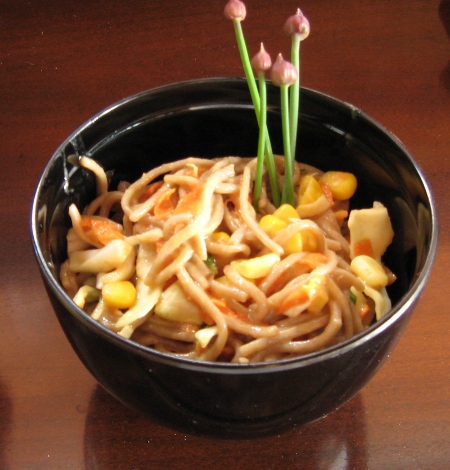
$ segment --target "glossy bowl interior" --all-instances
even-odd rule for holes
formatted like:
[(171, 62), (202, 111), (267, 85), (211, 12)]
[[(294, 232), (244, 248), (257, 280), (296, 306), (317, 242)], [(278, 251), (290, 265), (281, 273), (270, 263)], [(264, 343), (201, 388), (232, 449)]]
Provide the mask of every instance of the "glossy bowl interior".
[[(208, 79), (170, 85), (147, 91), (119, 102), (90, 119), (62, 143), (48, 162), (36, 191), (32, 211), (32, 235), (33, 247), (47, 292), (64, 331), (79, 357), (103, 387), (126, 405), (170, 422), (200, 430), (228, 433), (268, 432), (290, 424), (305, 424), (326, 415), (357, 393), (378, 369), (394, 346), (407, 323), (429, 275), (437, 244), (437, 220), (430, 191), (419, 169), (402, 145), (382, 127), (352, 106), (312, 90), (303, 88), (297, 159), (325, 170), (336, 169), (351, 171), (357, 176), (359, 183), (352, 207), (368, 207), (377, 199), (387, 206), (394, 226), (395, 238), (385, 257), (386, 263), (398, 276), (398, 281), (389, 288), (394, 307), (386, 317), (363, 333), (337, 346), (302, 357), (273, 363), (245, 365), (201, 362), (176, 358), (136, 344), (109, 331), (90, 318), (71, 301), (61, 287), (58, 277), (59, 267), (66, 257), (66, 235), (71, 223), (66, 211), (73, 201), (83, 208), (95, 195), (95, 180), (89, 172), (71, 165), (68, 160), (69, 155), (88, 155), (97, 160), (108, 172), (113, 186), (123, 179), (131, 181), (155, 166), (191, 155), (209, 157), (228, 155), (251, 156), (256, 154), (258, 130), (246, 83), (241, 79)], [(281, 126), (278, 88), (269, 85), (269, 110), (268, 123), (275, 153), (282, 153)]]

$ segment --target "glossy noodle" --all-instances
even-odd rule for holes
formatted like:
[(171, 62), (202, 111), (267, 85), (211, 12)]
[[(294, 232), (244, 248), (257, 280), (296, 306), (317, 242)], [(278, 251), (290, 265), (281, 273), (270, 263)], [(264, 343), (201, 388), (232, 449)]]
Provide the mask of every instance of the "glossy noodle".
[[(108, 179), (102, 168), (90, 158), (81, 157), (78, 163), (96, 175), (98, 196), (81, 212), (73, 203), (68, 210), (73, 224), (67, 236), (68, 256), (61, 269), (61, 280), (66, 291), (93, 319), (124, 337), (163, 352), (193, 359), (242, 363), (273, 361), (314, 352), (343, 341), (364, 330), (376, 318), (381, 318), (391, 307), (385, 287), (396, 278), (383, 264), (381, 257), (394, 236), (386, 208), (376, 201), (372, 208), (349, 212), (349, 198), (354, 191), (355, 177), (341, 172), (323, 172), (295, 162), (294, 183), (298, 201), (297, 207), (286, 205), (275, 208), (270, 201), (269, 185), (264, 185), (257, 210), (253, 207), (251, 198), (257, 159), (230, 157), (217, 159), (187, 158), (152, 169), (133, 183), (121, 182), (115, 190), (108, 189)], [(284, 160), (277, 157), (276, 163), (281, 184)]]

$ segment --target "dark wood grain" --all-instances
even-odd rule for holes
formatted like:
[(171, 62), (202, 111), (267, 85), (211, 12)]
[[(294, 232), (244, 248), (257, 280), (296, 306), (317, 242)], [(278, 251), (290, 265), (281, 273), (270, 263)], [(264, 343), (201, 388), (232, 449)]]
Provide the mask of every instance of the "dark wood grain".
[(302, 45), (303, 84), (355, 104), (397, 135), (419, 163), (432, 188), (438, 207), (441, 227), (439, 249), (432, 276), (409, 326), (387, 363), (359, 395), (329, 417), (303, 428), (294, 428), (272, 436), (249, 439), (223, 439), (187, 433), (141, 417), (128, 410), (103, 391), (75, 357), (52, 312), (34, 262), (29, 235), (29, 215), (33, 191), (45, 163), (62, 140), (89, 117), (115, 101), (145, 89), (172, 82), (199, 77), (242, 75), (231, 24), (222, 18), (223, 1), (194, 2), (187, 0), (146, 1), (0, 0), (0, 254), (0, 469), (95, 468), (265, 468), (446, 469), (450, 461), (450, 333), (447, 273), (450, 262), (450, 200), (448, 193), (450, 171), (450, 6), (448, 1), (412, 0), (350, 0), (339, 2), (328, 0), (303, 0), (300, 5), (287, 0), (248, 0), (248, 17), (244, 24), (250, 50), (256, 51), (262, 40), (271, 54), (289, 54), (289, 44), (280, 29), (285, 20), (299, 5), (311, 21), (312, 33)]

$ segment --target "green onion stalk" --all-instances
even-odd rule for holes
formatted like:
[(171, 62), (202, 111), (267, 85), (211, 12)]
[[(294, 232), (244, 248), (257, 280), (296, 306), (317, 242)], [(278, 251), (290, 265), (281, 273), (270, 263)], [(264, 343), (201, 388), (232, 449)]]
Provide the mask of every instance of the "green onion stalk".
[(298, 78), (291, 88), (290, 93), (290, 127), (291, 153), (295, 159), (296, 151), (297, 136), (298, 128), (298, 121), (300, 105), (300, 46), (301, 42), (308, 37), (310, 30), (310, 26), (309, 22), (299, 8), (295, 14), (288, 18), (284, 25), (284, 31), (286, 35), (291, 37), (291, 62), (297, 70)]
[[(252, 100), (260, 129), (260, 133), (264, 134), (265, 157), (269, 178), (272, 195), (273, 204), (278, 207), (280, 203), (280, 194), (274, 158), (267, 126), (261, 123), (261, 100), (256, 81), (253, 72), (243, 32), (241, 22), (246, 18), (246, 8), (244, 3), (239, 0), (229, 0), (225, 6), (224, 13), (225, 17), (233, 22), (237, 42), (240, 55)], [(263, 160), (262, 156), (259, 160)]]
[(261, 193), (264, 159), (264, 151), (266, 147), (266, 142), (268, 135), (267, 131), (265, 131), (267, 127), (267, 96), (265, 72), (271, 69), (272, 63), (270, 56), (264, 49), (263, 43), (261, 43), (260, 51), (252, 58), (251, 63), (252, 68), (258, 78), (260, 103), (259, 123), (260, 129), (258, 143), (257, 165), (255, 177), (253, 203), (255, 210), (258, 210), (258, 206)]
[(283, 59), (282, 54), (279, 54), (271, 70), (271, 78), (273, 83), (280, 87), (283, 141), (285, 160), (285, 168), (283, 188), (281, 199), (282, 204), (286, 203), (295, 206), (294, 186), (293, 179), (294, 160), (295, 156), (291, 151), (290, 121), (289, 102), (289, 87), (295, 83), (298, 79), (297, 70), (294, 65)]

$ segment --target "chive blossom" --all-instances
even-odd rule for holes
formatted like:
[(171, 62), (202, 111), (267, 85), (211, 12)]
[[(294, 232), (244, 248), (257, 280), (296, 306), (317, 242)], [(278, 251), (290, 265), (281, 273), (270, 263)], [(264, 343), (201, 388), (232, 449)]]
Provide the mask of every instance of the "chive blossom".
[(308, 37), (310, 32), (310, 26), (309, 22), (300, 9), (298, 8), (295, 15), (290, 16), (286, 21), (283, 28), (286, 35), (291, 37), (294, 35), (298, 36), (300, 41), (302, 41)]
[(230, 20), (243, 21), (246, 16), (246, 6), (242, 1), (238, 0), (229, 0), (224, 8), (224, 14), (226, 18)]

